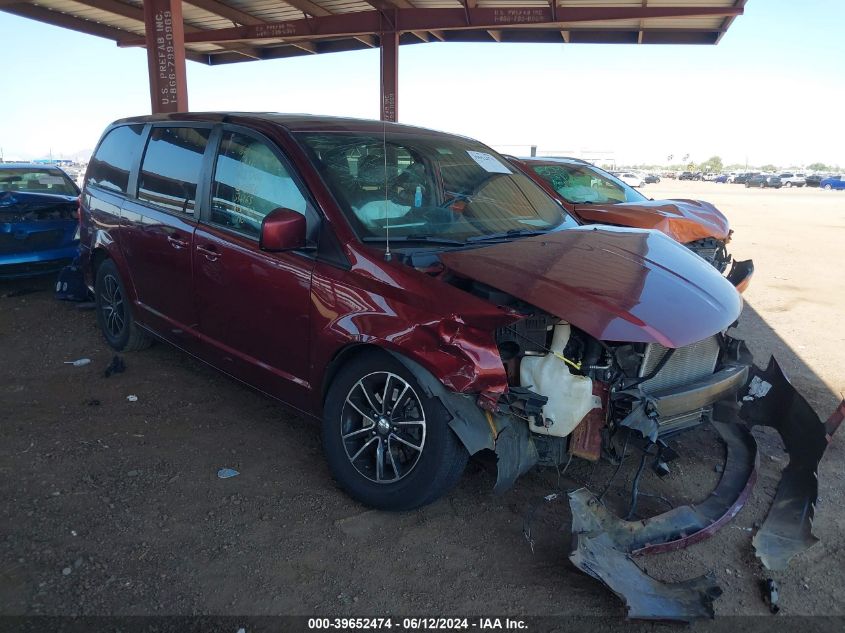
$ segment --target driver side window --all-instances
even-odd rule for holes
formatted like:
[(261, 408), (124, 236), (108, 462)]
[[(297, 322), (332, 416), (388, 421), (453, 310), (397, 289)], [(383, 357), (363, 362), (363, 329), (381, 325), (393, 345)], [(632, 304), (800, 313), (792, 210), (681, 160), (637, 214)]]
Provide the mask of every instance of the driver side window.
[(284, 165), (265, 142), (237, 132), (224, 132), (216, 160), (211, 202), (210, 223), (259, 239), (263, 218), (275, 209), (282, 207), (293, 210), (305, 215), (307, 206), (306, 199)]

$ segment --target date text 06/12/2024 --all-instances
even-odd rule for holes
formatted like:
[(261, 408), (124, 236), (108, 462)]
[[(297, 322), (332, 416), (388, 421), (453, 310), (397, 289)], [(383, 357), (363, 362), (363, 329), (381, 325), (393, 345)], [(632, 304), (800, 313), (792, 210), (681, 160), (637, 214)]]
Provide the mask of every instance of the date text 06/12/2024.
[(524, 630), (528, 628), (526, 622), (520, 619), (488, 617), (468, 618), (416, 617), (398, 619), (373, 617), (373, 618), (358, 617), (354, 618), (308, 618), (308, 630), (390, 630), (405, 631), (430, 630)]

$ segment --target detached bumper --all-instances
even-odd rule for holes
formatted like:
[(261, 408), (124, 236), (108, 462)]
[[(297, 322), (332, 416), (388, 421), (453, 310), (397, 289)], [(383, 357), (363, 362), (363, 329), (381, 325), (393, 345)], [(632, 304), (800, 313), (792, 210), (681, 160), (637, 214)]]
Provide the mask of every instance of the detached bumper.
[[(682, 583), (660, 583), (634, 565), (632, 556), (686, 547), (711, 535), (738, 513), (751, 493), (759, 461), (756, 443), (749, 430), (755, 425), (770, 426), (778, 431), (790, 457), (766, 520), (753, 538), (754, 548), (763, 565), (770, 569), (783, 569), (792, 557), (806, 550), (818, 541), (811, 531), (818, 491), (817, 468), (833, 434), (845, 418), (845, 400), (824, 424), (788, 380), (773, 357), (765, 370), (747, 366), (739, 399), (728, 398), (715, 405), (714, 425), (727, 445), (727, 459), (721, 480), (708, 498), (700, 504), (687, 505), (641, 521), (625, 521), (611, 514), (589, 490), (581, 489), (569, 494), (573, 520), (573, 549), (570, 559), (577, 568), (602, 581), (625, 601), (632, 618), (686, 620), (713, 616), (712, 601), (720, 593), (712, 576)], [(702, 399), (707, 389), (700, 390)]]
[(829, 443), (845, 416), (844, 400), (824, 424), (808, 403), (791, 384), (773, 357), (765, 370), (753, 368), (748, 389), (740, 409), (740, 415), (748, 424), (769, 426), (777, 430), (789, 455), (789, 462), (783, 473), (771, 508), (763, 524), (754, 537), (753, 542), (756, 554), (766, 568), (776, 570), (783, 570), (792, 558), (815, 544), (819, 540), (811, 533), (818, 493), (818, 466)]

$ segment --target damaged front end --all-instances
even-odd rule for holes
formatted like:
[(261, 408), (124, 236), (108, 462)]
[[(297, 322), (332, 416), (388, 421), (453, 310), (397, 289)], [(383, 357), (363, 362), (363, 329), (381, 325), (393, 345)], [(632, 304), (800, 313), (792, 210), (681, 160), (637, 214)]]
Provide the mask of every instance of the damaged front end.
[(497, 331), (497, 341), (511, 387), (498, 401), (473, 400), (444, 390), (435, 379), (431, 385), (455, 414), (451, 425), (472, 453), (488, 448), (496, 453), (498, 470), (495, 492), (507, 490), (517, 478), (538, 464), (558, 468), (576, 458), (620, 464), (632, 451), (641, 454), (640, 473), (647, 462), (658, 475), (668, 474), (671, 462), (679, 456), (670, 446), (671, 438), (700, 425), (711, 425), (726, 448), (719, 482), (705, 500), (646, 518), (636, 517), (636, 480), (627, 517), (615, 515), (598, 494), (584, 487), (568, 495), (573, 518), (571, 562), (579, 569), (600, 580), (625, 600), (631, 618), (683, 620), (714, 616), (712, 604), (720, 592), (712, 576), (670, 585), (649, 577), (633, 562), (636, 556), (685, 548), (710, 536), (739, 513), (754, 488), (759, 462), (757, 445), (750, 429), (755, 425), (771, 426), (779, 432), (790, 458), (768, 517), (752, 540), (758, 557), (768, 569), (782, 569), (792, 557), (816, 543), (811, 527), (818, 487), (816, 475), (824, 450), (845, 415), (845, 402), (824, 425), (803, 397), (791, 385), (773, 358), (766, 370), (757, 369), (744, 343), (722, 332), (683, 348), (667, 348), (657, 343), (624, 344), (600, 342), (583, 331), (540, 311)]
[[(628, 514), (624, 519), (613, 513), (598, 494), (584, 487), (570, 493), (569, 500), (573, 518), (571, 562), (579, 569), (600, 580), (626, 601), (630, 618), (685, 620), (713, 616), (713, 600), (721, 593), (712, 576), (667, 585), (647, 576), (634, 562), (633, 557), (684, 548), (710, 536), (739, 513), (754, 488), (759, 462), (757, 445), (750, 429), (757, 424), (777, 429), (790, 458), (768, 516), (752, 540), (757, 555), (767, 569), (783, 569), (790, 559), (817, 542), (811, 531), (818, 486), (816, 473), (825, 448), (845, 415), (845, 403), (823, 424), (803, 397), (793, 388), (773, 357), (764, 371), (755, 367), (744, 343), (723, 333), (684, 348), (665, 348), (658, 344), (603, 344), (566, 323), (545, 324), (550, 333), (545, 353), (538, 351), (542, 321), (535, 316), (531, 321), (515, 324), (498, 336), (510, 377), (516, 383), (490, 420), (497, 430), (491, 446), (498, 456), (499, 472), (496, 491), (503, 490), (536, 463), (556, 467), (569, 463), (573, 457), (622, 463), (630, 447), (642, 455)], [(660, 476), (668, 474), (670, 462), (678, 457), (667, 440), (704, 423), (714, 428), (726, 449), (720, 480), (706, 499), (647, 518), (636, 517), (637, 482), (646, 462)], [(519, 369), (515, 370), (514, 337), (523, 340)]]

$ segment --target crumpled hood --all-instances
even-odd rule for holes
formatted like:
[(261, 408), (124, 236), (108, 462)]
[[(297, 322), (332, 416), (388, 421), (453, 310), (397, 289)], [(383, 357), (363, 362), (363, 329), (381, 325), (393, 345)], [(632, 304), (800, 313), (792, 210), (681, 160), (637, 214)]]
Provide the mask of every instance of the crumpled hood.
[(608, 341), (658, 343), (671, 348), (687, 346), (728, 328), (739, 317), (743, 301), (735, 288), (710, 265), (681, 245), (659, 232), (608, 227), (583, 226), (576, 228), (484, 247), (443, 253), (440, 260), (454, 273), (492, 286), (565, 320), (600, 340)]
[(620, 225), (639, 228), (649, 228), (658, 230), (684, 244), (700, 239), (711, 237), (724, 240), (729, 236), (730, 227), (727, 218), (713, 205), (704, 201), (679, 199), (673, 200), (646, 201), (637, 203), (597, 204), (575, 204), (575, 213), (587, 222)]
[(13, 191), (2, 191), (0, 195), (0, 221), (6, 222), (11, 221), (49, 219), (74, 219), (76, 215), (77, 196)]

